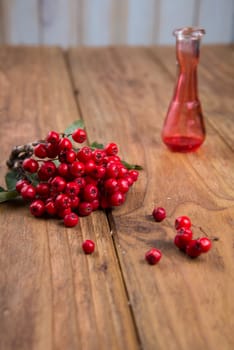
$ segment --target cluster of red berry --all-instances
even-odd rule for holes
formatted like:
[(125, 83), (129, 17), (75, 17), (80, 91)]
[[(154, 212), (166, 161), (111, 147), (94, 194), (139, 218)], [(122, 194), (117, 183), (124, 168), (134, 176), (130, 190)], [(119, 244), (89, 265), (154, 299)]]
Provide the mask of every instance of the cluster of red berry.
[[(16, 189), (25, 200), (30, 201), (30, 211), (36, 217), (40, 217), (45, 214), (49, 216), (63, 218), (65, 226), (72, 227), (78, 223), (79, 217), (89, 215), (99, 208), (105, 208), (118, 206), (124, 203), (128, 191), (132, 185), (138, 178), (138, 171), (133, 169), (128, 169), (121, 160), (118, 155), (118, 146), (114, 143), (109, 143), (102, 149), (85, 146), (75, 150), (69, 136), (77, 143), (82, 143), (88, 138), (84, 129), (79, 128), (69, 135), (61, 135), (54, 131), (49, 132), (45, 140), (39, 143), (34, 147), (33, 156), (25, 159), (22, 164), (21, 178), (16, 184)], [(33, 174), (37, 181), (34, 185), (28, 176)]]
[[(174, 243), (179, 249), (187, 254), (190, 258), (195, 258), (204, 253), (208, 252), (211, 248), (212, 244), (210, 239), (207, 237), (202, 237), (197, 239), (193, 239), (193, 234), (191, 230), (191, 220), (186, 216), (181, 216), (176, 218), (175, 223), (175, 229), (178, 231), (174, 239)], [(162, 254), (160, 250), (156, 248), (153, 248), (146, 252), (145, 257), (146, 260), (149, 264), (154, 265), (160, 261)], [(164, 208), (160, 207), (155, 207), (152, 214), (156, 222), (162, 222), (166, 217), (166, 212)]]

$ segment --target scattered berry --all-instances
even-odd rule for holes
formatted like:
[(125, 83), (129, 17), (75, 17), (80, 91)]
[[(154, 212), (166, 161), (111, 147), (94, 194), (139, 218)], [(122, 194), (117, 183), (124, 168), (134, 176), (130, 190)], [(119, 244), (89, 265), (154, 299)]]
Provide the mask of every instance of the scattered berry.
[(203, 238), (199, 238), (197, 241), (201, 246), (201, 252), (204, 253), (208, 252), (211, 249), (212, 245), (211, 241), (210, 239), (206, 237), (201, 237)]
[(64, 223), (66, 227), (73, 227), (77, 225), (79, 220), (78, 214), (77, 216), (76, 214), (72, 212), (69, 214), (65, 215), (63, 221), (64, 219)]
[(87, 240), (83, 242), (82, 247), (85, 254), (90, 254), (94, 252), (95, 248), (95, 243), (91, 240)]
[(146, 261), (151, 265), (153, 265), (157, 264), (160, 260), (162, 256), (162, 254), (160, 250), (155, 248), (151, 248), (150, 250), (146, 252), (145, 257)]
[(192, 240), (187, 244), (186, 249), (186, 253), (189, 257), (194, 258), (198, 257), (202, 252), (202, 250), (200, 242), (197, 240)]
[(180, 250), (185, 251), (188, 244), (192, 239), (193, 234), (191, 230), (190, 229), (180, 228), (182, 229), (178, 230), (174, 240), (174, 243)]
[(179, 216), (181, 217), (177, 217), (175, 221), (175, 226), (176, 230), (178, 230), (182, 228), (187, 228), (188, 230), (191, 226), (191, 222), (189, 218), (190, 217), (184, 216)]
[(153, 216), (155, 221), (158, 222), (159, 222), (163, 221), (166, 217), (166, 210), (164, 208), (160, 207), (155, 207), (152, 213)]

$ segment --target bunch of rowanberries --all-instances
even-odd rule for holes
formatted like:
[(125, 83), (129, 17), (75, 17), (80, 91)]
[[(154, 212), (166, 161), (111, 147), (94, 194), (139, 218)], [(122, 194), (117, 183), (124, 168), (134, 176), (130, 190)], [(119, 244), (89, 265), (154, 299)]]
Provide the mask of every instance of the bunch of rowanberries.
[[(118, 154), (118, 146), (113, 142), (108, 144), (102, 149), (85, 146), (78, 149), (74, 148), (69, 136), (77, 143), (81, 144), (86, 140), (87, 136), (84, 129), (78, 128), (70, 135), (60, 134), (54, 131), (50, 131), (45, 140), (39, 143), (34, 147), (33, 156), (25, 159), (22, 163), (21, 179), (16, 183), (16, 189), (24, 199), (30, 202), (30, 211), (36, 217), (40, 217), (44, 215), (62, 218), (66, 227), (73, 227), (78, 223), (79, 217), (89, 215), (99, 208), (106, 208), (118, 206), (125, 202), (127, 193), (138, 177), (138, 171), (133, 169), (128, 169), (121, 160)], [(36, 180), (36, 184), (31, 181), (32, 176)]]

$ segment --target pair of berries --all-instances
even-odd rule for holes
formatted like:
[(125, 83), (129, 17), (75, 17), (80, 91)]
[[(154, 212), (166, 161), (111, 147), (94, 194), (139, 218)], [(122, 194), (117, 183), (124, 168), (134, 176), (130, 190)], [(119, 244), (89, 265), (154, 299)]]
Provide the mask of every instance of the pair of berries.
[(190, 219), (186, 216), (179, 216), (175, 221), (175, 227), (177, 231), (177, 233), (174, 239), (174, 244), (182, 251), (186, 253), (189, 257), (194, 258), (195, 258), (204, 253), (208, 252), (211, 248), (212, 244), (210, 239), (206, 237), (196, 238), (198, 239), (193, 239), (193, 234), (191, 230), (191, 223)]
[(81, 143), (85, 141), (87, 137), (85, 130), (81, 129), (76, 129), (73, 133), (68, 135), (60, 134), (54, 131), (50, 131), (44, 141), (42, 141), (34, 147), (34, 156), (24, 159), (20, 173), (22, 178), (16, 183), (16, 189), (25, 200), (30, 202), (30, 211), (35, 217), (48, 216), (62, 218), (66, 227), (73, 227), (78, 224), (80, 216), (87, 216), (97, 209), (118, 206), (124, 203), (126, 199), (127, 193), (138, 177), (138, 171), (127, 168), (118, 155), (118, 146), (112, 142), (108, 144), (102, 149), (85, 146), (75, 150), (69, 138), (70, 135), (75, 142)]
[[(186, 216), (181, 216), (176, 218), (175, 222), (175, 226), (177, 233), (174, 239), (174, 243), (179, 249), (187, 254), (190, 258), (195, 258), (204, 253), (208, 252), (211, 248), (212, 244), (210, 239), (206, 237), (202, 237), (197, 239), (193, 239), (193, 234), (191, 230), (191, 220)], [(160, 260), (162, 256), (161, 250), (153, 248), (146, 252), (145, 257), (146, 261), (150, 264), (153, 265), (157, 264)], [(166, 212), (164, 208), (160, 207), (155, 207), (152, 213), (153, 218), (157, 222), (163, 221), (166, 217)]]

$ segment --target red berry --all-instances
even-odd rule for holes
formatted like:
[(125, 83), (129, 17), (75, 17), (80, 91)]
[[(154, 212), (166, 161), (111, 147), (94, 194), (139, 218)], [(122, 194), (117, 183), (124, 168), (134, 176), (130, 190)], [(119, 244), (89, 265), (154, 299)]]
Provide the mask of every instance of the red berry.
[(58, 193), (63, 191), (65, 189), (66, 185), (66, 180), (63, 178), (59, 176), (55, 176), (51, 182), (51, 187), (52, 191), (54, 191)]
[(117, 191), (118, 191), (119, 187), (118, 185), (118, 181), (114, 178), (110, 178), (104, 181), (104, 188), (107, 193), (113, 193)]
[(101, 166), (96, 165), (94, 169), (91, 173), (91, 176), (95, 178), (96, 179), (100, 179), (104, 177), (106, 172), (106, 168), (104, 166), (100, 165)]
[(136, 180), (137, 181), (139, 174), (140, 173), (136, 170), (129, 170), (129, 172), (128, 173), (135, 183)]
[(64, 151), (64, 152), (68, 151), (72, 149), (72, 144), (70, 140), (67, 138), (65, 137), (61, 139), (58, 145), (58, 151), (59, 153)]
[(36, 194), (36, 190), (34, 186), (30, 184), (28, 185), (23, 186), (20, 193), (23, 198), (23, 199), (28, 200), (33, 200), (35, 198)]
[(202, 252), (202, 250), (200, 242), (197, 240), (191, 240), (187, 245), (186, 250), (186, 254), (191, 257), (194, 258), (199, 256)]
[(43, 162), (38, 172), (38, 176), (40, 180), (45, 181), (49, 180), (50, 178), (54, 176), (56, 172), (56, 168), (55, 164), (51, 161), (46, 161), (44, 162)]
[(57, 156), (59, 152), (58, 145), (55, 143), (48, 143), (46, 146), (47, 157), (52, 159), (57, 157)]
[(70, 172), (73, 176), (78, 177), (82, 176), (84, 175), (85, 167), (83, 163), (78, 161), (73, 162), (70, 166)]
[(119, 191), (123, 193), (127, 193), (129, 189), (129, 184), (127, 180), (128, 179), (123, 178), (119, 178), (121, 179), (118, 179), (118, 187)]
[(117, 178), (119, 174), (119, 167), (117, 163), (108, 163), (106, 167), (106, 175), (105, 173), (106, 178)]
[(69, 215), (72, 211), (71, 212), (71, 207), (67, 208), (64, 208), (58, 209), (57, 213), (58, 217), (63, 219), (66, 215)]
[(15, 185), (17, 192), (18, 192), (20, 193), (22, 189), (25, 185), (29, 185), (29, 184), (28, 180), (24, 179), (21, 179), (16, 182), (16, 187)]
[(72, 138), (75, 142), (79, 143), (83, 143), (86, 139), (87, 137), (86, 133), (84, 129), (76, 129), (72, 134)]
[(34, 155), (37, 157), (42, 159), (47, 157), (47, 152), (46, 145), (44, 144), (39, 144), (35, 146), (34, 149)]
[(44, 197), (48, 197), (48, 196), (50, 192), (50, 187), (48, 183), (38, 183), (36, 186), (36, 191), (39, 196)]
[(73, 227), (77, 225), (79, 220), (79, 218), (75, 213), (71, 212), (70, 214), (65, 215), (63, 219), (64, 221), (65, 226), (68, 227)]
[(91, 202), (92, 208), (93, 212), (94, 211), (98, 209), (100, 205), (99, 200), (100, 199), (95, 199)]
[(69, 165), (66, 163), (60, 163), (58, 167), (58, 174), (63, 177), (67, 177), (69, 174)]
[(95, 248), (95, 243), (91, 240), (85, 240), (82, 245), (83, 250), (85, 254), (90, 254), (94, 252)]
[(118, 191), (114, 193), (110, 196), (109, 201), (110, 206), (119, 206), (123, 204), (125, 200), (125, 195), (122, 193)]
[(66, 184), (65, 193), (71, 197), (77, 196), (80, 191), (80, 188), (78, 184), (74, 181), (70, 182), (69, 182)]
[(164, 208), (160, 207), (155, 207), (152, 213), (153, 216), (155, 221), (158, 222), (159, 222), (163, 221), (166, 217), (166, 210)]
[(60, 137), (58, 133), (54, 131), (50, 131), (47, 136), (46, 139), (46, 141), (50, 143), (55, 144), (59, 142)]
[(145, 257), (146, 261), (151, 265), (153, 265), (157, 264), (160, 260), (162, 256), (162, 254), (160, 250), (155, 248), (150, 249), (147, 253), (146, 251)]
[(60, 210), (61, 209), (65, 209), (70, 208), (71, 205), (71, 201), (69, 197), (65, 194), (60, 194), (56, 197), (55, 201), (55, 204), (56, 208)]
[(26, 158), (23, 162), (23, 164), (22, 165), (24, 170), (30, 173), (34, 173), (38, 170), (39, 166), (38, 162), (34, 159), (30, 158)]
[(98, 189), (95, 185), (91, 184), (87, 184), (83, 190), (83, 196), (84, 200), (88, 202), (92, 201), (98, 197)]
[(201, 249), (202, 253), (206, 253), (207, 252), (211, 249), (212, 245), (212, 244), (210, 239), (206, 237), (201, 237), (203, 238), (200, 238), (197, 240), (200, 244), (201, 245)]
[(90, 147), (86, 146), (82, 147), (77, 153), (77, 159), (82, 162), (86, 163), (88, 161), (92, 158), (92, 149)]
[(191, 226), (191, 222), (189, 218), (190, 217), (184, 216), (179, 216), (181, 217), (177, 217), (175, 221), (175, 226), (176, 230), (180, 229), (181, 228), (188, 228), (188, 230)]
[(86, 184), (86, 179), (85, 181), (84, 177), (78, 177), (73, 180), (73, 181), (77, 183), (80, 189), (84, 188)]
[(85, 163), (85, 173), (88, 174), (92, 174), (96, 168), (97, 165), (95, 164), (94, 160), (91, 159), (89, 160)]
[(30, 210), (31, 214), (35, 216), (36, 217), (41, 217), (45, 211), (45, 205), (43, 201), (39, 199), (34, 201), (33, 201), (30, 206)]
[(112, 143), (107, 144), (105, 148), (105, 151), (108, 156), (116, 155), (118, 152), (118, 148), (116, 144), (112, 142)]
[(185, 251), (188, 244), (192, 239), (192, 235), (193, 237), (192, 230), (183, 228), (178, 231), (176, 237), (175, 235), (174, 243), (177, 247), (183, 251)]
[(76, 196), (72, 196), (70, 197), (71, 205), (72, 210), (73, 209), (77, 208), (80, 202), (80, 198)]
[(45, 206), (45, 211), (51, 216), (55, 216), (57, 213), (57, 209), (55, 205), (55, 202), (52, 200), (51, 200), (47, 202)]
[(78, 206), (78, 214), (81, 216), (86, 216), (90, 215), (93, 210), (92, 204), (89, 202), (81, 202)]
[(104, 158), (106, 154), (105, 153), (104, 151), (99, 149), (95, 149), (92, 153), (92, 158), (96, 164), (100, 164), (103, 163)]

